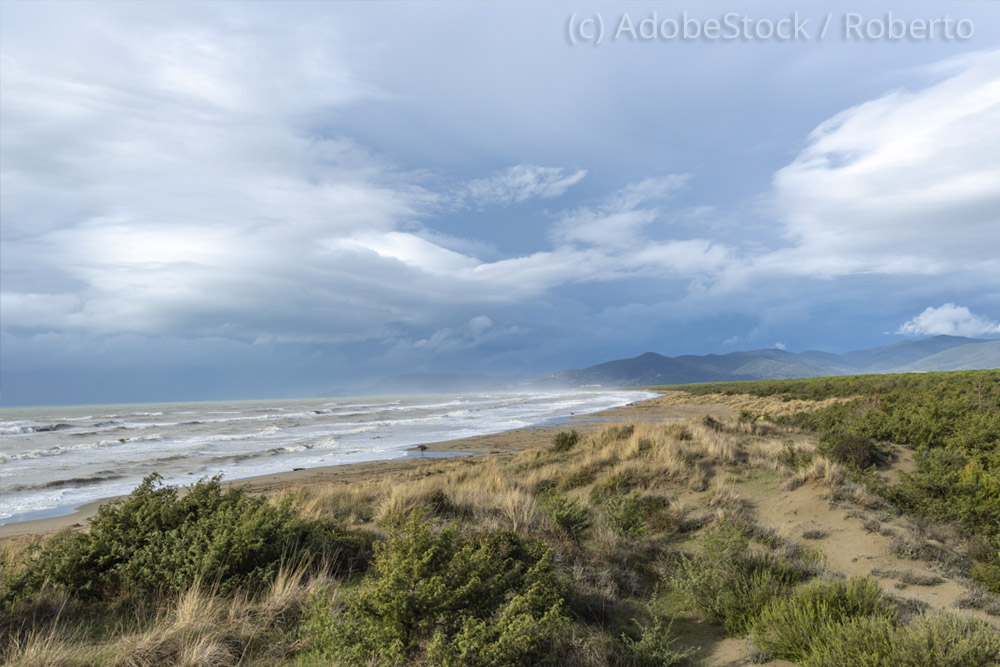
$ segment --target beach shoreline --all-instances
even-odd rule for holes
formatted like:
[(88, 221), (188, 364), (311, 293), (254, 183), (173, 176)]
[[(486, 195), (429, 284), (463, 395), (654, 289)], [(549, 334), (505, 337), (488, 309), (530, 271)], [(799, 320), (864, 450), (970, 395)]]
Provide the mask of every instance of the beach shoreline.
[[(388, 477), (413, 472), (422, 466), (431, 465), (450, 456), (510, 456), (526, 449), (545, 446), (558, 431), (573, 429), (583, 432), (600, 429), (615, 421), (669, 420), (702, 416), (709, 413), (718, 416), (729, 416), (733, 411), (731, 407), (720, 403), (696, 405), (671, 403), (662, 396), (596, 412), (573, 416), (565, 420), (490, 434), (443, 441), (407, 448), (405, 457), (355, 463), (314, 467), (236, 479), (224, 484), (246, 487), (252, 493), (276, 493), (294, 488), (316, 485), (344, 485), (380, 477)], [(69, 529), (82, 529), (101, 506), (125, 496), (114, 496), (86, 503), (65, 514), (0, 525), (0, 540), (46, 535)]]

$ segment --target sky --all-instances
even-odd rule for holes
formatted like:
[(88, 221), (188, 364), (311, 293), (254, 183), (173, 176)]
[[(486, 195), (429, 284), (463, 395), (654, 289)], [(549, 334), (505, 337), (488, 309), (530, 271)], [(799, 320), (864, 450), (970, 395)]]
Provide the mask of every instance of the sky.
[[(543, 2), (1, 2), (0, 28), (0, 403), (6, 406), (310, 396), (328, 392), (359, 393), (385, 375), (426, 372), (523, 377), (656, 351), (668, 355), (717, 353), (774, 347), (841, 352), (942, 333), (982, 338), (1000, 338), (1000, 2), (629, 2)], [(671, 36), (674, 27), (712, 31), (712, 19), (746, 27), (737, 38)], [(788, 33), (792, 21), (801, 27), (791, 40), (768, 36), (769, 27)], [(930, 36), (919, 25), (947, 17)]]

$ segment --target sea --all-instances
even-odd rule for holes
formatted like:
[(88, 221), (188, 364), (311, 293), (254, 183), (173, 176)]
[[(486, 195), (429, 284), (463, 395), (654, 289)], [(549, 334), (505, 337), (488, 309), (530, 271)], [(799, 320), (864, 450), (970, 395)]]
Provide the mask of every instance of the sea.
[(652, 393), (595, 389), (520, 393), (471, 393), (401, 397), (269, 400), (14, 408), (0, 408), (0, 524), (64, 515), (93, 500), (127, 494), (152, 472), (159, 473), (167, 484), (185, 485), (218, 473), (228, 480), (306, 468), (413, 456), (413, 446), (551, 423), (653, 397)]

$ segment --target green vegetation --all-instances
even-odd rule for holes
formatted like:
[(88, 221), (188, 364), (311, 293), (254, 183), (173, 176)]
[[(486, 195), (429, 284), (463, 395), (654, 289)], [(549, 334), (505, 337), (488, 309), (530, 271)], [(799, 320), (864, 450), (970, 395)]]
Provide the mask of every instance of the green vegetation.
[(891, 485), (872, 484), (874, 490), (901, 510), (931, 520), (958, 524), (968, 538), (979, 543), (970, 574), (995, 594), (1000, 594), (1000, 370), (896, 375), (854, 376), (778, 381), (703, 384), (672, 387), (697, 395), (713, 394), (770, 397), (783, 401), (840, 398), (849, 399), (816, 410), (779, 418), (775, 421), (819, 434), (819, 453), (859, 470), (887, 462), (886, 442), (905, 446), (915, 451), (916, 471), (902, 473), (898, 482)]
[(553, 489), (543, 493), (539, 498), (539, 503), (543, 511), (550, 520), (557, 534), (574, 543), (578, 543), (593, 523), (588, 510), (579, 500), (570, 498)]
[(924, 617), (904, 626), (898, 626), (888, 617), (880, 615), (854, 616), (844, 621), (824, 624), (809, 643), (810, 651), (799, 664), (805, 667), (828, 667), (832, 665), (850, 665), (860, 667), (879, 667), (885, 665), (908, 667), (925, 667), (929, 665), (995, 665), (1000, 663), (1000, 636), (983, 621), (947, 615)]
[(124, 500), (103, 506), (91, 522), (89, 531), (61, 535), (40, 552), (23, 574), (7, 587), (5, 600), (36, 595), (45, 584), (59, 586), (71, 596), (82, 599), (111, 598), (126, 593), (133, 596), (152, 596), (185, 590), (199, 582), (224, 593), (240, 588), (258, 590), (267, 586), (275, 577), (283, 563), (320, 562), (332, 570), (356, 567), (366, 558), (371, 539), (363, 534), (343, 531), (330, 522), (304, 520), (287, 501), (275, 506), (262, 497), (250, 497), (239, 487), (223, 492), (218, 478), (200, 481), (181, 497), (176, 488), (162, 485), (158, 475), (151, 475)]
[(689, 604), (702, 610), (705, 614), (722, 622), (727, 633), (733, 637), (745, 634), (769, 601), (781, 596), (806, 576), (789, 563), (770, 554), (756, 554), (750, 551), (750, 542), (743, 529), (725, 520), (706, 532), (702, 542), (702, 557), (681, 556), (679, 569), (668, 577), (669, 584), (684, 596)]
[(892, 623), (895, 619), (895, 614), (877, 582), (870, 578), (853, 578), (847, 581), (816, 582), (801, 588), (788, 598), (776, 597), (765, 606), (753, 621), (751, 636), (754, 645), (777, 657), (796, 662), (806, 660), (816, 646), (824, 644), (831, 628), (849, 620), (872, 617)]
[[(883, 584), (868, 576), (841, 580), (825, 568), (822, 549), (835, 547), (840, 523), (767, 523), (768, 492), (838, 504), (899, 556), (892, 569), (871, 572), (902, 587), (939, 585), (939, 572), (958, 582), (978, 581), (959, 605), (1000, 615), (1000, 604), (987, 590), (1000, 591), (1000, 372), (833, 378), (684, 387), (716, 404), (731, 396), (738, 417), (612, 425), (596, 432), (560, 432), (549, 446), (506, 457), (477, 457), (422, 463), (419, 469), (352, 485), (314, 485), (280, 497), (254, 496), (211, 479), (181, 491), (150, 477), (130, 496), (101, 510), (86, 530), (34, 541), (0, 543), (0, 663), (16, 665), (538, 665), (639, 667), (689, 664), (723, 637), (750, 637), (759, 660), (769, 656), (805, 665), (996, 665), (1000, 660), (1000, 635), (989, 623), (946, 613), (922, 613), (883, 593)], [(884, 478), (899, 444), (914, 450), (915, 470)], [(932, 558), (949, 566), (929, 573), (907, 558)]]
[(693, 648), (678, 650), (674, 648), (677, 640), (672, 631), (672, 624), (661, 617), (656, 619), (651, 625), (646, 626), (634, 621), (639, 630), (640, 638), (636, 640), (624, 634), (622, 636), (622, 651), (625, 662), (633, 667), (675, 667), (686, 664), (690, 658), (697, 654), (697, 649)]
[(418, 516), (376, 545), (374, 571), (349, 595), (340, 613), (333, 613), (328, 600), (317, 599), (306, 632), (317, 656), (347, 664), (404, 664), (417, 658), (441, 665), (530, 665), (550, 663), (565, 623), (562, 586), (554, 574), (549, 551), (541, 541), (524, 540), (507, 531), (465, 536), (450, 526), (435, 534)]
[(579, 442), (579, 433), (575, 430), (567, 432), (559, 432), (554, 438), (552, 448), (551, 448), (553, 452), (564, 452), (573, 448)]

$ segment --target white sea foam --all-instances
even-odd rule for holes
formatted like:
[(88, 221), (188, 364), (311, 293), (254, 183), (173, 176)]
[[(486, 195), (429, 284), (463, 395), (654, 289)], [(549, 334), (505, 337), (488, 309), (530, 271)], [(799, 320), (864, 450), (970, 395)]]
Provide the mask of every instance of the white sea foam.
[(151, 472), (159, 472), (169, 484), (188, 484), (202, 476), (223, 473), (228, 480), (304, 467), (400, 457), (413, 445), (497, 432), (617, 406), (652, 396), (648, 393), (615, 391), (517, 393), (513, 394), (479, 392), (442, 396), (286, 401), (260, 401), (147, 405), (68, 408), (6, 409), (0, 427), (0, 460), (4, 466), (4, 492), (0, 496), (0, 521), (21, 520), (30, 512), (59, 512), (95, 499), (127, 493)]

